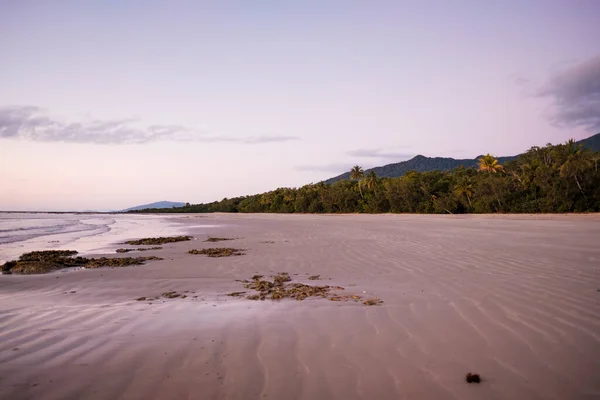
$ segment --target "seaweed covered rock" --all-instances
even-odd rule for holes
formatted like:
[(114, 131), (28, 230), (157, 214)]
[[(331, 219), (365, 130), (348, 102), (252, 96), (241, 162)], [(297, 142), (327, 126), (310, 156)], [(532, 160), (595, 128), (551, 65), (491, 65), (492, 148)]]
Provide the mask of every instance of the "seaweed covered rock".
[(136, 251), (142, 251), (159, 250), (163, 248), (159, 246), (155, 246), (157, 247), (143, 248), (122, 248), (116, 249), (116, 253), (126, 253)]
[(287, 272), (282, 272), (284, 273), (279, 273), (275, 276), (273, 278), (275, 287), (276, 286), (283, 286), (284, 283), (289, 282), (292, 280), (290, 276)]
[(196, 254), (205, 255), (209, 257), (220, 257), (239, 256), (244, 254), (242, 249), (228, 248), (208, 248), (204, 249), (194, 249), (187, 252), (191, 254)]
[(303, 300), (309, 297), (326, 297), (331, 288), (328, 286), (312, 286), (299, 283), (286, 284), (292, 280), (288, 273), (283, 272), (274, 276), (272, 281), (263, 279), (262, 275), (255, 275), (251, 281), (243, 285), (248, 289), (253, 289), (259, 293), (247, 297), (248, 299), (255, 300), (264, 300), (266, 299), (277, 300), (285, 298), (292, 298), (298, 300)]
[(178, 236), (174, 237), (157, 237), (145, 238), (134, 240), (124, 242), (124, 244), (133, 245), (162, 245), (162, 244), (178, 242), (183, 241), (188, 241), (192, 239), (192, 236)]
[(10, 274), (14, 273), (21, 274), (41, 274), (65, 268), (74, 267), (79, 267), (96, 268), (106, 266), (116, 267), (117, 266), (139, 265), (150, 260), (161, 260), (157, 257), (144, 257), (108, 258), (104, 257), (98, 258), (72, 257), (78, 253), (72, 250), (50, 250), (46, 251), (37, 251), (26, 253), (20, 256), (18, 260), (9, 261), (1, 267), (3, 274)]
[(74, 255), (78, 254), (78, 252), (74, 250), (47, 250), (45, 251), (35, 251), (27, 253), (22, 254), (19, 259), (21, 261), (44, 261), (61, 260), (72, 257)]
[(162, 258), (154, 256), (150, 256), (146, 257), (135, 257), (113, 258), (105, 258), (107, 257), (95, 258), (89, 259), (87, 264), (84, 265), (88, 268), (111, 267), (120, 267), (134, 265), (139, 265), (143, 264), (147, 261), (156, 260), (162, 260)]
[[(256, 275), (251, 278), (251, 281), (242, 281), (245, 288), (255, 290), (257, 293), (246, 296), (247, 299), (254, 300), (278, 300), (286, 298), (294, 299), (300, 301), (309, 298), (324, 298), (333, 301), (341, 301), (345, 302), (350, 301), (357, 302), (362, 301), (362, 296), (356, 295), (342, 295), (338, 292), (345, 289), (339, 286), (320, 286), (318, 285), (314, 286), (301, 283), (289, 283), (292, 279), (288, 273), (284, 272), (273, 276), (273, 280), (264, 279), (262, 275)], [(378, 305), (384, 303), (379, 299), (374, 298), (363, 301), (364, 305)], [(238, 296), (245, 292), (234, 292)]]
[(216, 237), (210, 237), (206, 239), (205, 242), (216, 242), (225, 241), (234, 240), (234, 238), (230, 238)]
[(46, 251), (37, 251), (26, 253), (20, 256), (18, 260), (14, 261), (10, 261), (2, 265), (2, 273), (37, 274), (45, 273), (63, 268), (82, 266), (86, 264), (87, 259), (82, 257), (71, 257), (77, 254), (77, 251), (69, 250), (50, 250)]
[(17, 265), (17, 261), (9, 261), (7, 262), (1, 266), (1, 270), (2, 274), (12, 274), (11, 269), (15, 267)]

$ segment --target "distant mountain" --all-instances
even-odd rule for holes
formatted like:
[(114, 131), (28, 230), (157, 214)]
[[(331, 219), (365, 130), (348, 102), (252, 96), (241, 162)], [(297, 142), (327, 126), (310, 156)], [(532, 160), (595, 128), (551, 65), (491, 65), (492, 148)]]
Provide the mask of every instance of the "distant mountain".
[(590, 137), (576, 142), (576, 143), (581, 144), (582, 144), (584, 148), (587, 148), (593, 151), (600, 151), (600, 133), (599, 133)]
[(180, 202), (162, 201), (147, 204), (133, 207), (122, 210), (122, 212), (124, 212), (136, 210), (141, 210), (151, 208), (161, 209), (165, 208), (182, 207), (186, 205), (186, 203)]
[[(459, 166), (463, 166), (467, 168), (477, 166), (479, 156), (474, 159), (460, 159), (436, 157), (427, 157), (422, 155), (418, 155), (411, 159), (398, 163), (394, 163), (366, 170), (365, 173), (372, 170), (380, 177), (399, 177), (412, 170), (420, 172), (435, 171), (435, 170), (448, 171), (453, 169)], [(576, 142), (584, 147), (594, 151), (600, 151), (600, 132), (598, 134)], [(342, 180), (349, 179), (350, 173), (348, 172), (324, 181), (324, 183), (330, 184)], [(517, 156), (498, 157), (499, 163), (503, 164), (509, 161), (516, 160)]]

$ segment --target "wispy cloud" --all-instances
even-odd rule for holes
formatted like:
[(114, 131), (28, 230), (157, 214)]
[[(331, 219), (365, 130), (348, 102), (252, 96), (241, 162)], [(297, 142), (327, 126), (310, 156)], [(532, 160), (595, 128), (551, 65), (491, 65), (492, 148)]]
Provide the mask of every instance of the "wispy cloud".
[(259, 136), (246, 138), (242, 140), (243, 143), (250, 144), (271, 143), (278, 142), (282, 142), (300, 140), (300, 138), (295, 136), (275, 136), (265, 135), (263, 136)]
[(591, 59), (563, 69), (546, 82), (537, 93), (538, 96), (552, 98), (552, 105), (548, 117), (553, 124), (563, 127), (582, 127), (595, 133), (600, 131), (600, 56)]
[(522, 88), (526, 87), (532, 83), (531, 79), (519, 73), (512, 73), (508, 78), (511, 82), (517, 86)]
[(382, 149), (359, 149), (357, 150), (349, 151), (347, 154), (354, 157), (369, 158), (376, 158), (394, 160), (401, 161), (412, 157), (413, 154), (406, 152), (392, 152)]
[(354, 166), (358, 164), (362, 166), (366, 169), (370, 168), (374, 165), (381, 165), (389, 163), (402, 161), (413, 157), (413, 154), (405, 152), (395, 152), (382, 149), (358, 149), (347, 152), (346, 154), (352, 157), (371, 159), (365, 162), (343, 162), (324, 164), (316, 164), (300, 165), (293, 167), (298, 171), (322, 172), (333, 173), (341, 173), (348, 172)]
[(238, 137), (223, 135), (210, 135), (205, 132), (178, 125), (158, 125), (142, 126), (140, 121), (136, 119), (98, 120), (82, 122), (65, 122), (49, 117), (42, 108), (32, 106), (9, 106), (0, 108), (0, 138), (18, 138), (27, 140), (47, 142), (62, 142), (108, 144), (139, 144), (162, 140), (213, 142), (230, 142), (246, 144), (255, 144), (281, 142), (300, 140), (299, 137), (270, 135), (243, 137)]
[(348, 163), (330, 163), (332, 164), (310, 165), (298, 165), (293, 168), (298, 171), (321, 172), (336, 173), (341, 173), (346, 172), (350, 170), (354, 164)]

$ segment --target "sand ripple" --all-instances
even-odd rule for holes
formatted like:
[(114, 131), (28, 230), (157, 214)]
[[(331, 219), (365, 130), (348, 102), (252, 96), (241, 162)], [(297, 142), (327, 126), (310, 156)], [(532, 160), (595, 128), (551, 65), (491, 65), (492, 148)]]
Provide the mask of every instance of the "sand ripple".
[[(600, 229), (597, 217), (506, 218), (419, 216), (333, 216), (211, 215), (217, 235), (237, 237), (236, 247), (248, 249), (247, 255), (223, 260), (187, 256), (188, 247), (199, 244), (176, 243), (159, 254), (166, 259), (140, 267), (61, 273), (35, 277), (3, 276), (0, 280), (0, 398), (5, 399), (420, 399), (600, 399), (600, 249), (597, 245)], [(310, 275), (321, 275), (323, 283), (344, 286), (347, 290), (383, 298), (384, 306), (368, 307), (355, 303), (335, 303), (324, 300), (255, 302), (228, 297), (225, 293), (241, 289), (236, 279), (285, 271), (298, 281)], [(135, 297), (156, 295), (171, 290), (191, 292), (185, 300), (135, 302)], [(464, 383), (463, 375), (470, 370), (481, 374), (485, 381), (477, 386)]]

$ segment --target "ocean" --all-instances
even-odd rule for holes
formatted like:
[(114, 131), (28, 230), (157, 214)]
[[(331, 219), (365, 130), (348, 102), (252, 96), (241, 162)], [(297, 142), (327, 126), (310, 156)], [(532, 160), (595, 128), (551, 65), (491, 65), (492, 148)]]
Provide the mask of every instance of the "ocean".
[[(76, 250), (83, 255), (100, 254), (113, 252), (125, 240), (144, 237), (184, 235), (189, 233), (190, 225), (181, 223), (181, 217), (166, 215), (114, 214), (72, 214), (40, 213), (6, 213), (0, 212), (0, 264), (19, 257), (23, 253), (36, 250), (62, 249)], [(197, 225), (193, 228), (202, 227), (209, 228), (215, 225)]]

